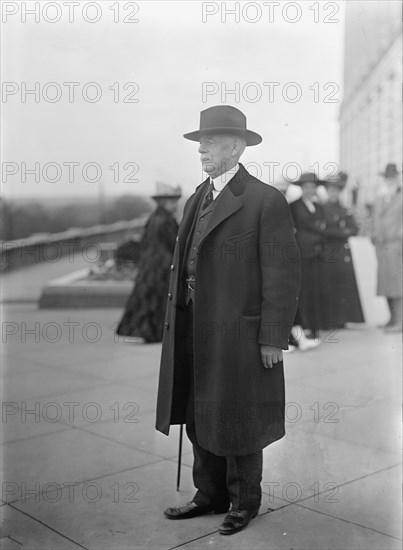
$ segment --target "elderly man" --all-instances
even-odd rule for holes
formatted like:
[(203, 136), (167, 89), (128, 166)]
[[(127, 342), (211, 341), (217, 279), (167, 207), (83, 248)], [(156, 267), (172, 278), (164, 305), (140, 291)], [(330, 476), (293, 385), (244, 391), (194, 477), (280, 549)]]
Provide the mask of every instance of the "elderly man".
[(300, 278), (300, 265), (291, 216), (285, 199), (279, 191), (251, 176), (238, 161), (247, 146), (258, 145), (263, 138), (246, 128), (246, 119), (242, 112), (231, 106), (215, 106), (201, 112), (200, 130), (183, 135), (187, 139), (198, 142), (202, 166), (208, 177), (195, 191), (186, 204), (179, 230), (173, 260), (161, 360), (156, 429), (168, 435), (170, 425), (186, 423), (186, 430), (194, 451), (193, 481), (197, 491), (192, 502), (165, 510), (166, 518), (185, 519), (209, 513), (225, 513), (233, 505), (218, 530), (223, 536), (240, 531), (257, 515), (261, 503), (262, 449), (284, 436), (284, 417), (285, 399), (282, 349), (287, 349), (288, 337), (296, 312)]

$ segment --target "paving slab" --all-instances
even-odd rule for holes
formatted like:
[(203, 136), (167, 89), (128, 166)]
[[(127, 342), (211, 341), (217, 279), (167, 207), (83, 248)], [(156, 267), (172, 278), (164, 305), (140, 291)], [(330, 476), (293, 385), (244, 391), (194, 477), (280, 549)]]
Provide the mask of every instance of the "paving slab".
[(41, 295), (42, 289), (46, 282), (56, 277), (71, 273), (79, 269), (89, 269), (94, 266), (94, 262), (90, 262), (81, 254), (77, 255), (73, 258), (65, 257), (61, 258), (56, 262), (44, 262), (28, 265), (22, 268), (2, 273), (2, 289), (1, 298), (3, 303), (12, 302), (31, 302), (36, 303), (39, 299)]
[[(341, 441), (331, 437), (326, 437), (294, 427), (286, 432), (286, 436), (282, 439), (265, 448), (263, 452), (264, 467), (263, 472), (262, 489), (270, 496), (283, 499), (289, 503), (299, 502), (316, 494), (333, 490), (342, 499), (344, 490), (343, 484), (380, 471), (395, 465), (401, 462), (401, 454), (375, 449), (369, 446), (346, 441)], [(193, 455), (190, 451), (183, 454), (182, 463), (190, 467), (193, 463)], [(332, 502), (327, 498), (322, 498), (322, 506), (327, 510), (332, 508)], [(177, 452), (171, 458), (176, 461)], [(172, 444), (171, 451), (175, 450)]]
[(215, 532), (202, 538), (195, 536), (192, 542), (182, 546), (181, 549), (188, 550), (218, 549), (223, 550), (232, 550), (244, 548), (250, 550), (344, 550), (385, 550), (401, 548), (401, 541), (395, 539), (353, 523), (341, 520), (296, 506), (289, 506), (258, 517), (243, 531), (231, 536), (222, 536)]
[[(39, 402), (42, 411), (46, 406), (49, 410), (48, 415), (42, 414), (45, 418), (57, 415), (58, 421), (72, 427), (89, 427), (111, 421), (112, 425), (123, 424), (133, 428), (140, 422), (142, 416), (147, 412), (155, 412), (155, 397), (153, 393), (122, 383), (107, 383), (103, 382), (102, 385), (94, 385), (88, 388), (69, 391), (67, 401), (64, 395), (50, 395)], [(54, 406), (49, 404), (54, 402)]]
[[(59, 355), (63, 367), (73, 372), (82, 373), (109, 381), (135, 384), (143, 378), (153, 378), (155, 386), (157, 386), (161, 349), (161, 344), (144, 345), (112, 343), (109, 347), (113, 346), (113, 354), (105, 357), (105, 354), (95, 359), (86, 359), (78, 353), (64, 353)], [(51, 364), (55, 365), (54, 360)], [(49, 361), (49, 355), (46, 360)]]
[(332, 423), (327, 422), (306, 423), (301, 426), (301, 430), (311, 432), (317, 438), (323, 436), (341, 441), (355, 443), (366, 446), (370, 449), (384, 451), (399, 456), (402, 448), (401, 415), (401, 403), (395, 401), (382, 399), (368, 404), (362, 407), (350, 407), (343, 405), (338, 408), (333, 419), (339, 421)]
[[(175, 465), (169, 461), (163, 461), (120, 474), (109, 476), (97, 481), (98, 491), (85, 497), (82, 486), (76, 487), (74, 502), (70, 502), (66, 490), (58, 502), (53, 503), (47, 502), (43, 499), (36, 504), (33, 500), (16, 504), (18, 508), (49, 524), (53, 528), (88, 548), (100, 549), (125, 548), (133, 550), (142, 549), (168, 549), (214, 532), (222, 521), (224, 515), (209, 515), (184, 521), (174, 521), (166, 519), (162, 513), (165, 508), (190, 501), (194, 493), (190, 468), (183, 468), (181, 488), (179, 494), (175, 490)], [(261, 510), (265, 511), (282, 507), (284, 503), (276, 499), (271, 503), (265, 495)], [(85, 500), (94, 495), (98, 498), (96, 503), (90, 504)]]
[[(5, 404), (3, 401), (3, 407), (7, 406), (14, 414), (7, 416), (6, 420), (2, 425), (1, 441), (3, 446), (7, 443), (16, 442), (44, 435), (62, 431), (70, 428), (68, 427), (56, 422), (43, 421), (35, 422), (32, 416), (27, 415), (27, 419), (25, 422), (21, 420), (21, 407), (14, 413), (16, 409), (13, 404)], [(3, 418), (5, 418), (5, 414), (3, 409)]]
[[(93, 433), (107, 437), (111, 440), (118, 442), (123, 442), (140, 450), (142, 450), (160, 457), (176, 459), (178, 455), (179, 441), (179, 426), (171, 426), (170, 435), (167, 436), (155, 430), (155, 412), (143, 412), (139, 409), (138, 418), (139, 422), (136, 424), (125, 422), (109, 422), (88, 424), (84, 427), (88, 432)], [(184, 431), (182, 455), (192, 453), (192, 447)], [(192, 457), (189, 462), (190, 467), (192, 464)]]
[(41, 492), (50, 483), (55, 483), (61, 486), (65, 483), (85, 481), (116, 472), (130, 469), (160, 460), (159, 458), (145, 452), (138, 451), (125, 445), (78, 429), (70, 429), (8, 444), (3, 446), (3, 487), (6, 491), (1, 498), (7, 502), (12, 502), (23, 499), (27, 491), (33, 490), (37, 493)]
[[(359, 478), (364, 475), (371, 474), (402, 462), (400, 453), (391, 453), (355, 443), (343, 441), (294, 428), (282, 440), (271, 445), (264, 450), (264, 462), (263, 491), (271, 492), (276, 496), (294, 502), (306, 497), (311, 497), (316, 493), (328, 488), (341, 486), (345, 483)], [(337, 490), (338, 498), (343, 499), (343, 489)]]
[(30, 371), (28, 374), (25, 366), (12, 372), (8, 369), (2, 376), (2, 391), (3, 399), (8, 401), (21, 402), (36, 400), (50, 396), (61, 395), (65, 395), (74, 390), (90, 388), (96, 385), (107, 384), (107, 381), (101, 379), (97, 380), (92, 377), (82, 373), (73, 373), (65, 369), (40, 369), (35, 373), (36, 365), (32, 365), (28, 358), (23, 358), (20, 362), (25, 362), (26, 366)]
[[(27, 490), (40, 483), (40, 492), (23, 502), (15, 496), (15, 505), (31, 515), (42, 526), (89, 548), (171, 548), (177, 545), (195, 548), (373, 548), (399, 548), (395, 537), (399, 532), (395, 520), (401, 499), (392, 487), (400, 481), (393, 466), (401, 461), (397, 411), (401, 390), (400, 355), (400, 336), (387, 336), (373, 327), (362, 326), (340, 331), (313, 351), (287, 354), (285, 360), (287, 408), (286, 437), (264, 450), (264, 497), (263, 514), (270, 508), (276, 511), (258, 518), (242, 533), (233, 537), (220, 537), (215, 530), (222, 519), (218, 516), (196, 518), (188, 522), (171, 522), (160, 515), (164, 507), (191, 499), (194, 491), (191, 480), (192, 452), (186, 436), (184, 440), (181, 493), (175, 491), (179, 427), (173, 426), (169, 438), (155, 431), (155, 402), (161, 345), (141, 345), (115, 338), (112, 328), (121, 315), (122, 310), (45, 311), (25, 304), (6, 308), (4, 317), (17, 332), (6, 339), (7, 354), (4, 374), (8, 385), (2, 399), (21, 401), (59, 404), (64, 402), (97, 403), (103, 412), (99, 421), (89, 421), (96, 408), (88, 409), (86, 418), (80, 410), (73, 423), (49, 422), (21, 422), (20, 410), (7, 418), (3, 442), (4, 476), (10, 490), (21, 489), (25, 481)], [(138, 422), (114, 422), (113, 403), (124, 404), (132, 401), (140, 406), (133, 416)], [(71, 504), (67, 487), (63, 490), (61, 499), (56, 485), (41, 493), (45, 483), (81, 482), (85, 491)], [(54, 322), (64, 328), (76, 322), (79, 330), (71, 343), (66, 330), (55, 344), (47, 341), (45, 327), (54, 328)], [(139, 485), (138, 503), (114, 502), (118, 489), (122, 500), (130, 495), (130, 481)], [(89, 323), (100, 329), (100, 338), (94, 343), (85, 341), (82, 328)], [(21, 340), (24, 327), (33, 327), (36, 321), (40, 323), (39, 341)], [(90, 479), (102, 488), (102, 498), (95, 502), (97, 485), (89, 485)], [(1, 542), (12, 545), (14, 532), (10, 531)], [(46, 540), (34, 531), (35, 540)], [(47, 409), (49, 417), (57, 409)], [(60, 541), (53, 548), (63, 547)]]
[[(401, 464), (357, 480), (339, 488), (338, 493), (328, 494), (331, 504), (330, 515), (370, 527), (376, 531), (401, 539), (402, 535), (402, 506), (401, 497), (402, 475)], [(323, 511), (323, 505), (321, 501), (327, 496), (318, 494), (308, 499), (299, 504), (312, 510)], [(382, 499), (382, 506), (378, 505)]]
[(3, 550), (29, 550), (33, 549), (44, 550), (53, 550), (56, 548), (62, 550), (76, 550), (82, 547), (40, 522), (8, 505), (1, 508), (1, 527), (2, 537), (0, 540), (0, 549)]

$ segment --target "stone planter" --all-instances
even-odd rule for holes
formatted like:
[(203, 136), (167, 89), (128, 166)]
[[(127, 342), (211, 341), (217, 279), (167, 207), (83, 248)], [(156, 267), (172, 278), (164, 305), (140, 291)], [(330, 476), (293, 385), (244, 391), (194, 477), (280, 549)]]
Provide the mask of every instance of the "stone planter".
[(133, 288), (133, 281), (127, 280), (88, 280), (89, 270), (84, 269), (48, 282), (42, 290), (42, 294), (39, 300), (39, 309), (57, 308), (61, 309), (70, 308), (96, 308), (123, 307)]

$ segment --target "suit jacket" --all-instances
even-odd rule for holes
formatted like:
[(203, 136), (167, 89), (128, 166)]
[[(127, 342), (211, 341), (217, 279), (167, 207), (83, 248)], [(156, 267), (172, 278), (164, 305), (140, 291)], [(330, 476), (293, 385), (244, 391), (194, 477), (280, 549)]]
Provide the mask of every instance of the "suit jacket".
[(315, 203), (315, 213), (311, 213), (301, 198), (290, 204), (290, 208), (296, 231), (296, 239), (301, 253), (301, 257), (305, 259), (318, 259), (320, 255), (323, 238), (323, 232), (325, 225), (323, 209), (320, 204)]
[[(196, 266), (196, 291), (194, 305), (194, 353), (195, 419), (198, 441), (202, 447), (218, 455), (225, 456), (249, 454), (263, 448), (284, 435), (284, 377), (282, 363), (272, 369), (263, 369), (260, 356), (260, 344), (266, 344), (288, 349), (288, 337), (296, 312), (300, 280), (300, 264), (289, 207), (283, 195), (275, 189), (253, 177), (240, 164), (240, 169), (222, 191), (212, 214), (200, 245)], [(156, 429), (168, 435), (170, 424), (184, 423), (187, 394), (186, 380), (188, 367), (185, 354), (186, 318), (184, 268), (186, 245), (197, 209), (207, 190), (207, 179), (188, 200), (178, 234), (173, 260), (162, 350), (158, 396)]]

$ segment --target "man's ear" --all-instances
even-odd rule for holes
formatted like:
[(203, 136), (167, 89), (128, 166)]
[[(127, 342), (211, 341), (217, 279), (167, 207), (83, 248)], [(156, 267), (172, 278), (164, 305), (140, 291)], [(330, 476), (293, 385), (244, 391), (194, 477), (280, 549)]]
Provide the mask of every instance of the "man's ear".
[(239, 138), (235, 137), (233, 141), (232, 156), (236, 156), (240, 153), (242, 145), (241, 141)]

